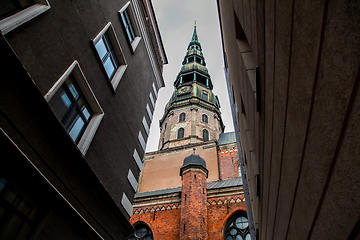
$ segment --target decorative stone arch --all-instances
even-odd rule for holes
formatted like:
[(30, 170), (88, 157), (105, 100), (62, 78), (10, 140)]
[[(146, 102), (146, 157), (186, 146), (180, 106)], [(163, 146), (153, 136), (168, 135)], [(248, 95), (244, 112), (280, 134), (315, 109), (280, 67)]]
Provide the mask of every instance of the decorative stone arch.
[(245, 208), (240, 206), (234, 210), (233, 211), (228, 213), (224, 219), (222, 223), (222, 235), (221, 233), (222, 239), (225, 239), (226, 229), (227, 231), (228, 225), (229, 225), (231, 220), (237, 215), (243, 215), (247, 216), (247, 212)]

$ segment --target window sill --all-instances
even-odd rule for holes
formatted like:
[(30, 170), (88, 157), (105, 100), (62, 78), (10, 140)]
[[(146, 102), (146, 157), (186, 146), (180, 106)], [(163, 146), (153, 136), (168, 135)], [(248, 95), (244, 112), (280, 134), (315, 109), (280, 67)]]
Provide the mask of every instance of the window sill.
[(124, 73), (125, 73), (126, 68), (127, 70), (127, 65), (120, 65), (120, 67), (119, 67), (111, 80), (112, 88), (113, 86), (113, 90), (116, 94), (116, 90)]
[(141, 37), (137, 36), (136, 36), (134, 40), (133, 40), (131, 44), (133, 54), (134, 52), (135, 54), (135, 51), (141, 39)]
[(47, 3), (46, 5), (42, 4), (36, 4), (25, 9), (19, 12), (0, 21), (0, 30), (2, 33), (4, 35), (8, 33), (16, 28), (21, 25), (34, 18), (43, 13), (51, 8), (49, 4)]

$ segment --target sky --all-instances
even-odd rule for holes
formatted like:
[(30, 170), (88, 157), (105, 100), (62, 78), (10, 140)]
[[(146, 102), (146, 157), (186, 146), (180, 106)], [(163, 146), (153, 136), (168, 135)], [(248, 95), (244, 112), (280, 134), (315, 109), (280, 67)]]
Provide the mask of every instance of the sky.
[(160, 134), (159, 121), (163, 116), (166, 103), (168, 102), (174, 90), (173, 84), (177, 75), (181, 68), (183, 59), (186, 53), (187, 46), (191, 40), (194, 28), (195, 20), (197, 31), (198, 39), (201, 45), (209, 73), (214, 87), (213, 92), (219, 97), (221, 114), (225, 127), (225, 132), (229, 132), (234, 131), (231, 115), (229, 101), (225, 79), (224, 68), (219, 21), (216, 0), (152, 0), (152, 2), (168, 62), (164, 67), (163, 75), (165, 86), (159, 91), (147, 145), (146, 152), (157, 151)]

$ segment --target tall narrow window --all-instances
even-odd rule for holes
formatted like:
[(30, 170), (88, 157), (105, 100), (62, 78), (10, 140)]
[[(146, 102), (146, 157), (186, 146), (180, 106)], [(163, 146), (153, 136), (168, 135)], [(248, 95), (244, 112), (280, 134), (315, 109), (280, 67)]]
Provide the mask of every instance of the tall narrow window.
[(127, 7), (122, 13), (121, 11), (121, 16), (123, 23), (125, 27), (126, 32), (130, 42), (131, 42), (135, 39), (135, 35), (129, 15)]
[(184, 128), (179, 128), (178, 130), (177, 139), (185, 138), (184, 137)]
[(248, 222), (248, 218), (247, 220), (246, 216), (240, 215), (238, 215), (231, 219), (231, 220), (226, 229), (225, 234), (225, 240), (249, 240), (251, 239), (249, 231)]
[(203, 138), (206, 142), (207, 141), (209, 140), (209, 134), (208, 130), (204, 129), (203, 130), (202, 132)]
[(73, 140), (77, 145), (81, 152), (85, 155), (99, 125), (104, 115), (104, 113), (96, 99), (77, 61), (74, 62), (48, 92), (44, 97), (52, 109), (56, 116), (63, 125), (65, 129)]
[(208, 116), (205, 114), (203, 114), (202, 117), (202, 122), (204, 123), (208, 123)]
[(181, 113), (179, 116), (179, 122), (182, 122), (186, 120), (186, 114), (185, 113)]
[(123, 24), (124, 30), (126, 33), (127, 38), (129, 43), (130, 43), (132, 51), (135, 52), (135, 50), (141, 38), (139, 32), (136, 19), (136, 11), (134, 11), (133, 7), (131, 2), (129, 1), (119, 12), (122, 24)]
[(119, 42), (117, 38), (114, 30), (110, 22), (109, 22), (92, 41), (97, 52), (99, 59), (101, 60), (102, 66), (113, 88), (114, 92), (116, 92), (116, 89), (127, 67), (127, 63), (126, 62), (121, 48)]
[(49, 103), (55, 114), (64, 126), (66, 130), (75, 143), (78, 143), (86, 127), (90, 121), (93, 114), (93, 112), (79, 87), (74, 78), (73, 75), (69, 75), (68, 77), (51, 99)]
[(112, 79), (116, 71), (119, 66), (119, 62), (117, 58), (107, 32), (105, 32), (101, 37), (95, 44), (95, 46), (106, 72), (109, 79)]

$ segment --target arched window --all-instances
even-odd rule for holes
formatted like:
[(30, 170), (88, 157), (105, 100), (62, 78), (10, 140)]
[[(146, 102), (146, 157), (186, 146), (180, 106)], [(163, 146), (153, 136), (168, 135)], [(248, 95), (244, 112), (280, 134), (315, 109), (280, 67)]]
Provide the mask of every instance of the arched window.
[(177, 140), (178, 139), (184, 138), (184, 128), (179, 128), (177, 134), (178, 132), (177, 136)]
[(209, 132), (205, 129), (204, 128), (202, 132), (203, 138), (206, 142), (207, 141), (209, 140)]
[(149, 227), (148, 226), (144, 224), (140, 224), (140, 225), (135, 226), (135, 233), (128, 239), (131, 240), (153, 240), (153, 236), (151, 231)]
[(179, 116), (179, 122), (182, 122), (186, 120), (186, 114), (185, 113), (181, 113)]
[(242, 214), (239, 214), (234, 217), (231, 220), (226, 228), (225, 233), (225, 240), (251, 240), (250, 233), (249, 234), (248, 220), (246, 216)]
[(208, 116), (205, 114), (203, 114), (202, 117), (202, 122), (204, 123), (208, 123)]

